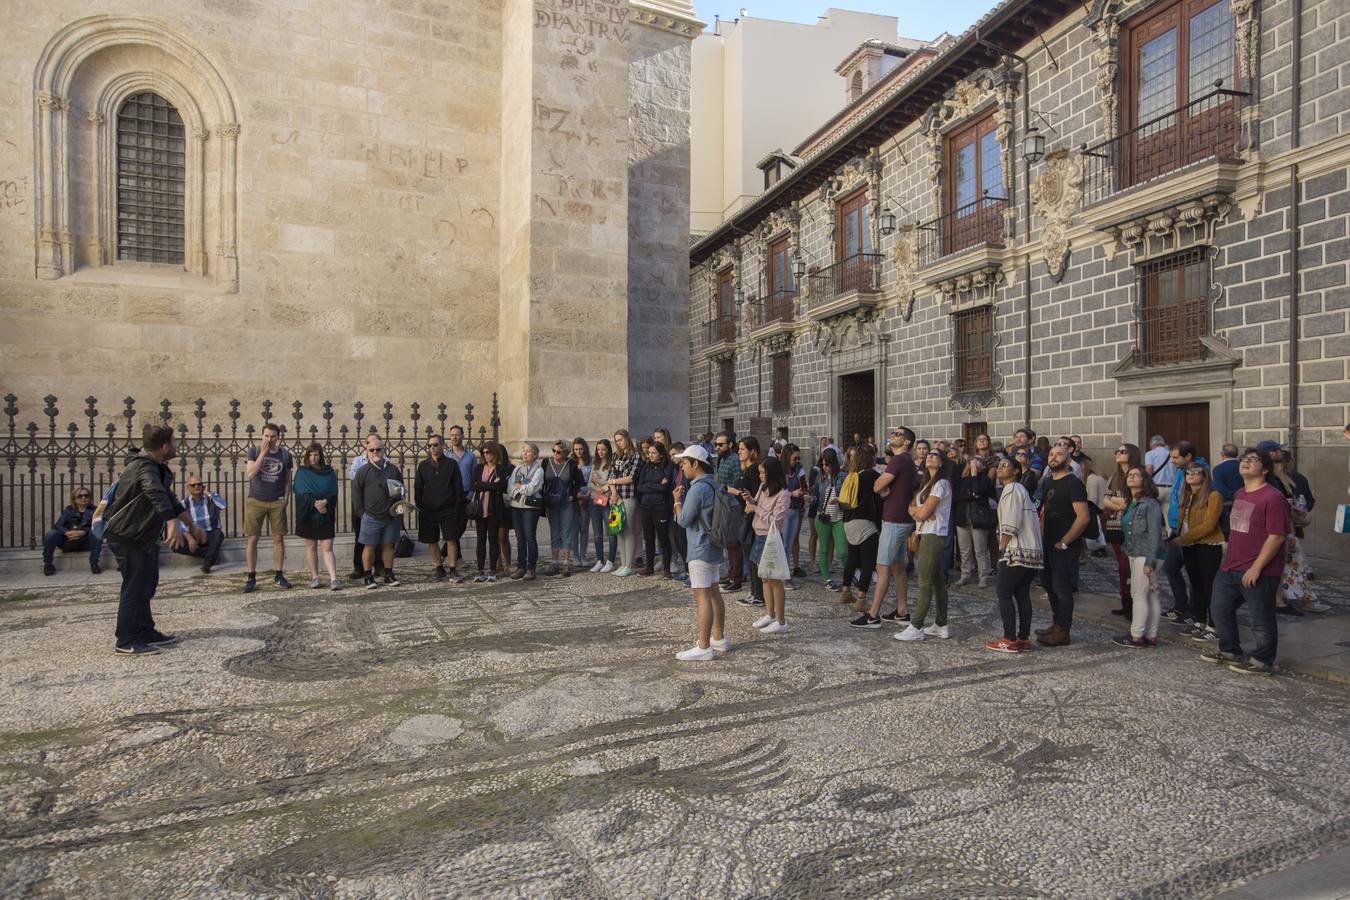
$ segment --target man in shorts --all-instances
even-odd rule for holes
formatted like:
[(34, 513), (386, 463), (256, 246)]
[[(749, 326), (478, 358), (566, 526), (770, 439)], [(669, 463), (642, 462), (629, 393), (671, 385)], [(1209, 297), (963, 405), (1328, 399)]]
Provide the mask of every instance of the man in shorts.
[(367, 464), (360, 469), (352, 483), (353, 505), (354, 511), (361, 519), (359, 539), (363, 546), (363, 578), (366, 589), (377, 587), (373, 569), (376, 548), (380, 549), (385, 573), (383, 583), (388, 586), (396, 586), (400, 584), (394, 574), (395, 547), (402, 533), (403, 525), (402, 513), (396, 511), (395, 504), (403, 498), (402, 473), (385, 457), (382, 440), (374, 433), (367, 435), (365, 444)]
[[(456, 570), (460, 540), (466, 525), (466, 496), (458, 462), (445, 454), (445, 444), (440, 435), (433, 434), (427, 439), (428, 457), (419, 463), (415, 476), (414, 496), (419, 514), (418, 542), (428, 545), (435, 566), (433, 581), (444, 581), (449, 577), (456, 583), (462, 583), (464, 579)], [(446, 556), (442, 558), (441, 539), (446, 540)]]
[(677, 652), (676, 659), (683, 661), (711, 661), (718, 652), (727, 652), (731, 645), (725, 633), (725, 605), (719, 590), (718, 578), (724, 558), (722, 549), (712, 543), (709, 536), (718, 499), (716, 495), (723, 490), (713, 476), (714, 466), (713, 460), (702, 446), (695, 444), (672, 459), (680, 467), (687, 487), (676, 488), (674, 499), (674, 512), (678, 525), (685, 529), (687, 538), (687, 569), (697, 606), (697, 642), (693, 647)]
[(290, 475), (294, 468), (293, 456), (289, 450), (281, 445), (280, 428), (269, 421), (262, 427), (260, 446), (248, 448), (246, 474), (249, 484), (244, 510), (243, 525), (247, 571), (244, 593), (256, 590), (256, 566), (263, 521), (269, 521), (274, 551), (274, 585), (287, 590), (293, 585), (284, 577), (286, 513), (290, 483)]
[[(911, 452), (915, 442), (915, 435), (909, 428), (899, 427), (891, 432), (889, 443), (891, 455), (885, 471), (876, 481), (874, 490), (884, 497), (882, 505), (882, 528), (878, 549), (875, 586), (870, 608), (849, 624), (854, 627), (876, 629), (884, 622), (899, 624), (910, 622), (907, 606), (908, 577), (905, 569), (908, 561), (907, 541), (916, 526), (908, 509), (918, 483), (918, 471)], [(897, 592), (897, 607), (883, 616), (880, 611), (893, 578)]]

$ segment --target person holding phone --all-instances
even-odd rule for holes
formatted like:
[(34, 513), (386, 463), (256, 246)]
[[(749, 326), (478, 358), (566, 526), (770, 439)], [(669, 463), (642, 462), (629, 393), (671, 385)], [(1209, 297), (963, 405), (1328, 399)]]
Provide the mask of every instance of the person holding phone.
[(249, 483), (243, 518), (247, 575), (243, 591), (247, 593), (256, 590), (256, 568), (259, 540), (264, 519), (268, 521), (272, 537), (274, 557), (274, 585), (287, 590), (293, 585), (284, 576), (286, 521), (286, 509), (294, 461), (290, 450), (282, 446), (279, 426), (268, 421), (262, 428), (259, 446), (247, 448), (245, 476)]

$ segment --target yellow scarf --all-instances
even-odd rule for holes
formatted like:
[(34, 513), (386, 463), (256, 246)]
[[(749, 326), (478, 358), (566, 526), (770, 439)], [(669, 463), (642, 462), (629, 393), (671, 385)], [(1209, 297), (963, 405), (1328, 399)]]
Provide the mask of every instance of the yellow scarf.
[(857, 472), (852, 472), (846, 475), (841, 487), (838, 498), (838, 502), (843, 506), (853, 508), (857, 506), (859, 481)]

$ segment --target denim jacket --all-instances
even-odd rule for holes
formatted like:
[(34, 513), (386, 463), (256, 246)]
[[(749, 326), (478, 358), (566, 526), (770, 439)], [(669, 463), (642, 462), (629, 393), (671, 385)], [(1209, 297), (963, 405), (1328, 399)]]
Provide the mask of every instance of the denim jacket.
[(723, 551), (711, 543), (708, 536), (712, 523), (716, 491), (720, 489), (712, 475), (705, 474), (693, 479), (685, 493), (677, 519), (678, 524), (686, 530), (688, 546), (686, 559), (714, 565), (724, 562)]
[(1126, 510), (1123, 522), (1124, 530), (1124, 552), (1127, 557), (1141, 557), (1161, 561), (1167, 556), (1163, 546), (1164, 537), (1161, 506), (1157, 500), (1147, 496), (1130, 503)]

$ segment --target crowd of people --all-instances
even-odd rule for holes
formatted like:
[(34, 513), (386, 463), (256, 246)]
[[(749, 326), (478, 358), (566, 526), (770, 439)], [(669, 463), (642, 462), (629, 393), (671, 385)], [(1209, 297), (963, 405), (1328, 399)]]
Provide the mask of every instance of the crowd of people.
[[(1286, 446), (1267, 440), (1243, 451), (1228, 443), (1212, 468), (1192, 443), (1153, 437), (1148, 452), (1123, 442), (1102, 472), (1073, 434), (1054, 441), (1023, 427), (1005, 444), (980, 434), (973, 442), (922, 439), (905, 426), (893, 429), (880, 453), (871, 439), (856, 434), (843, 448), (822, 437), (808, 470), (801, 449), (782, 434), (766, 448), (754, 437), (708, 433), (685, 446), (664, 429), (637, 440), (621, 428), (610, 439), (555, 441), (544, 459), (535, 443), (523, 442), (514, 461), (506, 445), (492, 443), (475, 453), (457, 425), (444, 437), (430, 434), (410, 492), (374, 433), (348, 471), (354, 544), (352, 579), (369, 589), (400, 584), (394, 567), (407, 513), (416, 508), (418, 540), (429, 548), (435, 581), (535, 581), (541, 573), (568, 577), (585, 564), (593, 540), (592, 574), (678, 579), (693, 591), (697, 609), (697, 644), (676, 654), (681, 661), (709, 660), (728, 650), (723, 591), (765, 612), (753, 625), (765, 635), (789, 632), (785, 598), (806, 578), (802, 551), (826, 588), (859, 614), (848, 623), (859, 630), (897, 626), (896, 640), (910, 642), (949, 637), (949, 580), (993, 590), (1003, 630), (984, 646), (1012, 655), (1032, 650), (1032, 591), (1039, 585), (1050, 605), (1050, 623), (1034, 633), (1041, 648), (1070, 645), (1080, 564), (1088, 552), (1115, 558), (1125, 632), (1113, 640), (1130, 649), (1155, 647), (1162, 622), (1169, 621), (1205, 649), (1202, 658), (1241, 673), (1269, 674), (1277, 653), (1277, 615), (1299, 616), (1329, 609), (1314, 597), (1302, 537), (1316, 499)], [(51, 575), (54, 550), (88, 552), (95, 573), (104, 539), (116, 547), (123, 581), (116, 636), (117, 653), (154, 653), (176, 639), (157, 630), (149, 608), (158, 580), (158, 544), (198, 557), (208, 573), (222, 550), (221, 502), (193, 472), (183, 500), (173, 494), (173, 431), (146, 425), (141, 447), (97, 510), (87, 489), (79, 488), (44, 541), (44, 571)], [(286, 509), (294, 501), (296, 534), (304, 539), (311, 588), (342, 589), (333, 549), (339, 505), (338, 478), (317, 442), (304, 449), (299, 465), (271, 422), (247, 453), (248, 494), (244, 509), (246, 592), (257, 590), (257, 544), (267, 521), (273, 541), (273, 585), (285, 590)], [(1250, 608), (1255, 643), (1248, 655), (1238, 642), (1237, 608)], [(476, 533), (475, 559), (460, 573), (460, 543), (471, 521)], [(544, 517), (549, 522), (549, 556), (541, 568), (537, 528)], [(1165, 577), (1175, 604), (1163, 611), (1158, 575)], [(911, 610), (911, 575), (918, 589)]]

